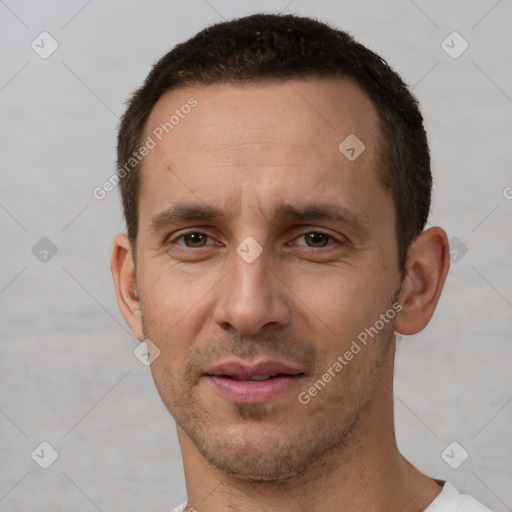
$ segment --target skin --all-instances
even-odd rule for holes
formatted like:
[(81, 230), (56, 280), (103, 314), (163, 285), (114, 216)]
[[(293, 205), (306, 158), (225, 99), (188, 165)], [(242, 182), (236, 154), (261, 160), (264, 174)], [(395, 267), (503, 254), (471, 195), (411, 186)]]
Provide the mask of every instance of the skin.
[[(150, 366), (160, 396), (177, 423), (190, 507), (197, 510), (338, 511), (341, 503), (345, 511), (423, 511), (441, 491), (441, 485), (412, 466), (399, 452), (395, 440), (392, 396), (395, 343), (394, 331), (408, 336), (423, 330), (434, 313), (450, 265), (447, 235), (439, 226), (423, 231), (409, 250), (404, 281), (400, 281), (393, 201), (376, 176), (375, 166), (379, 133), (375, 108), (356, 84), (345, 78), (312, 78), (275, 82), (212, 85), (168, 91), (155, 106), (146, 125), (145, 137), (193, 95), (199, 103), (143, 160), (136, 270), (127, 235), (115, 237), (111, 266), (120, 310), (137, 339), (148, 339), (161, 351)], [(237, 405), (220, 396), (201, 375), (206, 368), (233, 354), (251, 363), (266, 358), (285, 360), (305, 372), (300, 384), (266, 404)], [(308, 390), (366, 328), (374, 325), (398, 300), (402, 308), (307, 405), (299, 403), (298, 393)], [(343, 207), (356, 221), (273, 217), (274, 208), (283, 202), (298, 206), (327, 203)], [(219, 207), (226, 216), (175, 222), (150, 230), (153, 217), (178, 203)], [(350, 133), (365, 143), (364, 153), (351, 162), (337, 148)], [(261, 245), (262, 253), (249, 264), (235, 250), (250, 235)], [(180, 237), (189, 230), (209, 236)]]

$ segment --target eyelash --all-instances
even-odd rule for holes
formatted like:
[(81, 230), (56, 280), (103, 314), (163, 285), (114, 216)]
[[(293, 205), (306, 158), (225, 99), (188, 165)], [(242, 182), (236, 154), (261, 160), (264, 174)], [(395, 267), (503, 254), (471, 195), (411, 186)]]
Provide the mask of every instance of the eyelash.
[[(212, 239), (214, 239), (206, 233), (200, 231), (196, 231), (192, 230), (181, 234), (173, 239), (169, 239), (166, 243), (167, 246), (176, 245), (180, 250), (197, 249), (202, 249), (209, 246), (207, 245), (199, 247), (189, 247), (185, 245), (181, 245), (176, 243), (178, 240), (182, 239), (186, 236), (191, 234), (195, 234), (204, 235)], [(322, 235), (328, 239), (333, 240), (334, 242), (325, 246), (319, 247), (312, 247), (305, 244), (299, 244), (309, 249), (317, 250), (318, 249), (325, 249), (332, 245), (336, 243), (341, 243), (341, 241), (336, 239), (335, 237), (327, 233), (320, 231), (314, 230), (304, 232), (304, 233), (295, 238), (295, 239), (304, 237), (309, 234), (317, 234)]]

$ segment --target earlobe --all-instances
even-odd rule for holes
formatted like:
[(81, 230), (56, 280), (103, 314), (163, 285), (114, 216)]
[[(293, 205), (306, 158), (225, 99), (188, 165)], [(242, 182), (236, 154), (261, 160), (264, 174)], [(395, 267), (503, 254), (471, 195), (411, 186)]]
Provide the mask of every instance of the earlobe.
[(435, 310), (446, 279), (450, 264), (448, 239), (444, 230), (439, 227), (433, 227), (422, 232), (412, 244), (408, 253), (406, 274), (400, 296), (400, 301), (402, 309), (396, 318), (394, 330), (403, 335), (414, 334), (424, 329), (429, 322)]
[(125, 320), (137, 339), (144, 340), (142, 325), (141, 312), (138, 294), (136, 288), (136, 275), (130, 243), (126, 234), (120, 234), (115, 237), (113, 244), (111, 263), (111, 269), (114, 282), (116, 297), (119, 308)]

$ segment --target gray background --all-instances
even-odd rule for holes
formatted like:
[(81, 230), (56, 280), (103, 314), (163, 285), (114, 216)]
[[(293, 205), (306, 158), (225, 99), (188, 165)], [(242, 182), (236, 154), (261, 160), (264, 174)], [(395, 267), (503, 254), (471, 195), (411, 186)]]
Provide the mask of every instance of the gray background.
[[(423, 333), (399, 341), (395, 382), (397, 441), (404, 454), (422, 471), (450, 481), (462, 492), (471, 494), (498, 512), (512, 510), (512, 382), (511, 373), (512, 343), (511, 199), (512, 115), (512, 0), (431, 1), (421, 0), (368, 1), (286, 0), (237, 2), (228, 0), (150, 1), (28, 1), (0, 0), (0, 165), (1, 171), (0, 206), (0, 511), (167, 511), (185, 499), (181, 459), (173, 422), (157, 395), (149, 371), (131, 353), (138, 344), (124, 323), (116, 305), (109, 266), (112, 237), (124, 228), (117, 190), (99, 202), (91, 192), (114, 173), (116, 127), (130, 93), (140, 85), (154, 62), (176, 44), (211, 23), (259, 11), (296, 13), (314, 16), (337, 25), (383, 55), (411, 86), (421, 103), (431, 143), (435, 189), (430, 224), (444, 226), (457, 252), (435, 316)], [(46, 471), (30, 455), (43, 440), (51, 444), (60, 456)], [(470, 44), (468, 50), (454, 60), (440, 45), (455, 30)], [(43, 60), (30, 45), (45, 30), (60, 44), (51, 56)], [(440, 455), (455, 440), (454, 459), (467, 451), (470, 457), (457, 469), (452, 469)], [(37, 253), (46, 247), (33, 246), (45, 236), (57, 247), (56, 255)]]

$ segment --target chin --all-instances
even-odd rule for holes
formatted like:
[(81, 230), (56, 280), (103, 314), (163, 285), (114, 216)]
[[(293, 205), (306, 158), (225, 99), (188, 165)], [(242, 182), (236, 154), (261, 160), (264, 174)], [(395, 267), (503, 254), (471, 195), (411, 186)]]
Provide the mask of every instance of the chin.
[(274, 452), (271, 456), (260, 452), (247, 457), (248, 450), (240, 449), (233, 453), (234, 458), (227, 458), (227, 451), (220, 455), (217, 453), (203, 453), (203, 455), (209, 463), (225, 474), (242, 481), (251, 482), (269, 482), (284, 481), (297, 476), (305, 471), (310, 465), (302, 460), (291, 460), (282, 454), (277, 454)]
[(307, 471), (328, 452), (339, 439), (335, 439), (331, 436), (319, 437), (317, 427), (299, 422), (292, 422), (292, 426), (261, 421), (248, 424), (240, 424), (205, 430), (194, 430), (187, 433), (204, 459), (212, 466), (226, 475), (247, 483), (282, 482), (300, 475)]

